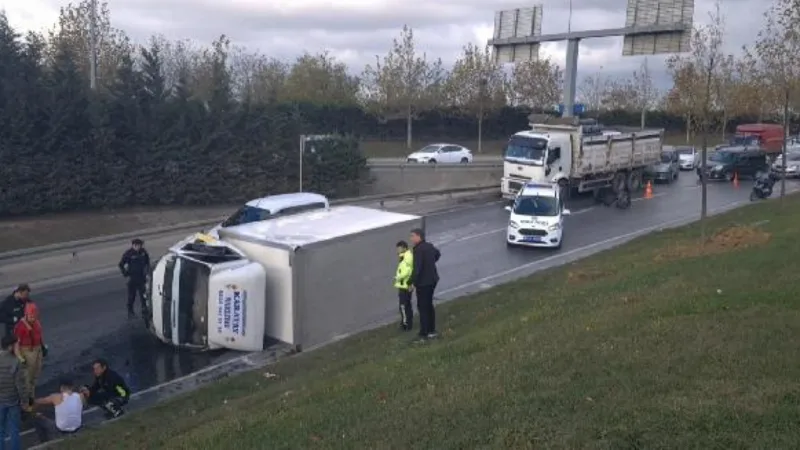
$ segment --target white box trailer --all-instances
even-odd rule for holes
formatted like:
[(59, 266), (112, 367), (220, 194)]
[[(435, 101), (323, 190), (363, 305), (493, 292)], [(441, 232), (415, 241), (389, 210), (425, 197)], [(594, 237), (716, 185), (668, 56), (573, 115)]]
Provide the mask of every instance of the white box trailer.
[(607, 131), (593, 125), (585, 125), (575, 118), (554, 118), (542, 115), (531, 115), (531, 130), (517, 133), (509, 139), (504, 156), (504, 174), (501, 184), (502, 195), (512, 200), (526, 183), (556, 183), (565, 188), (575, 189), (580, 193), (611, 186), (617, 191), (626, 181), (633, 190), (640, 189), (645, 168), (660, 161), (663, 143), (663, 130)]
[(158, 262), (152, 276), (152, 330), (159, 339), (172, 345), (207, 349), (226, 348), (245, 351), (262, 350), (266, 339), (272, 338), (290, 344), (299, 350), (320, 346), (346, 336), (384, 323), (398, 308), (392, 281), (397, 262), (395, 242), (407, 239), (411, 228), (424, 228), (424, 218), (355, 206), (338, 206), (326, 211), (316, 211), (221, 229), (218, 241), (191, 244), (178, 251), (173, 250)]

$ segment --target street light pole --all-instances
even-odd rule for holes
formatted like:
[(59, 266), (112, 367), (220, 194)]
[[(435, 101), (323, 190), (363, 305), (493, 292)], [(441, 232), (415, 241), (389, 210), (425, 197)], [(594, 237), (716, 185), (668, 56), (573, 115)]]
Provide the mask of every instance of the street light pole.
[(300, 135), (299, 158), (299, 192), (303, 192), (303, 165), (305, 145), (306, 139), (306, 135)]
[(96, 90), (97, 84), (97, 59), (96, 36), (96, 30), (97, 0), (91, 0), (90, 3), (89, 37), (89, 48), (90, 52), (89, 56), (90, 70), (90, 87), (92, 91)]
[(571, 21), (573, 9), (572, 8), (572, 0), (570, 0), (569, 3), (569, 8), (568, 25), (568, 29), (567, 33), (570, 33), (571, 31)]

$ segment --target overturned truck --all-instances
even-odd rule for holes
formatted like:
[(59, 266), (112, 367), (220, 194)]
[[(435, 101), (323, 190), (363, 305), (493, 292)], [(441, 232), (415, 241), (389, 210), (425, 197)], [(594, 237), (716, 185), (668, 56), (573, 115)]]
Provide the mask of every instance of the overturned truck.
[(406, 238), (411, 229), (425, 227), (422, 217), (354, 206), (340, 206), (332, 208), (221, 229), (218, 238), (205, 235), (172, 249), (157, 262), (152, 274), (148, 296), (151, 315), (148, 319), (148, 327), (159, 340), (170, 345), (205, 350), (224, 348), (243, 351), (258, 351), (276, 339), (300, 349), (319, 346), (356, 332), (382, 324), (395, 313), (394, 291), (390, 281), (396, 266), (395, 242)]

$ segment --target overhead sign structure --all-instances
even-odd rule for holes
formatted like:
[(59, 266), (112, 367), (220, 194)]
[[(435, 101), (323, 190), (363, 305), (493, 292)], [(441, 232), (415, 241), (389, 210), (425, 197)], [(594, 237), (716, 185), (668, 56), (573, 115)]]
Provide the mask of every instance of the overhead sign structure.
[(579, 44), (582, 39), (620, 36), (624, 38), (623, 56), (651, 55), (662, 53), (681, 53), (689, 51), (693, 22), (694, 0), (628, 0), (626, 23), (624, 28), (578, 31), (541, 35), (542, 5), (529, 8), (504, 11), (495, 13), (494, 37), (487, 43), (492, 46), (496, 63), (513, 63), (526, 61), (538, 58), (539, 45), (544, 42), (567, 41), (567, 48), (563, 98), (563, 115), (568, 118), (574, 114)]
[(649, 27), (676, 26), (677, 30), (649, 33), (625, 34), (623, 44), (623, 56), (634, 56), (689, 52), (690, 46), (693, 22), (694, 0), (628, 0), (625, 28), (636, 29), (643, 29)]
[[(494, 40), (527, 38), (541, 35), (542, 11), (542, 4), (536, 6), (496, 12), (494, 24)], [(536, 42), (522, 42), (495, 48), (494, 57), (497, 64), (524, 62), (538, 59), (540, 43)]]

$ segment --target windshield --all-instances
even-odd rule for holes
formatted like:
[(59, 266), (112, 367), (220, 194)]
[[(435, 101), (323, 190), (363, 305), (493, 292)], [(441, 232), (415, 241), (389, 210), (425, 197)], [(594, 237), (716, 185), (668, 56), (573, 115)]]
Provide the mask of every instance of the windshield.
[(505, 152), (505, 159), (516, 163), (523, 164), (542, 166), (543, 164), (548, 141), (546, 139), (520, 136), (513, 136), (508, 142)]
[(419, 150), (418, 153), (435, 153), (439, 150), (440, 146), (430, 145)]
[(529, 216), (557, 216), (559, 212), (559, 207), (557, 199), (553, 197), (533, 196), (523, 196), (516, 199), (513, 212), (514, 211), (515, 214)]
[(679, 148), (678, 147), (677, 152), (679, 155), (692, 155), (694, 154), (694, 150), (691, 148)]
[(733, 155), (728, 152), (724, 152), (718, 151), (713, 153), (709, 157), (709, 161), (723, 163), (730, 163), (733, 159)]
[(672, 153), (665, 152), (661, 154), (661, 162), (664, 163), (670, 163), (672, 160)]
[(222, 227), (228, 227), (240, 225), (253, 222), (267, 220), (271, 215), (269, 210), (248, 206), (244, 206), (232, 215), (221, 224)]

